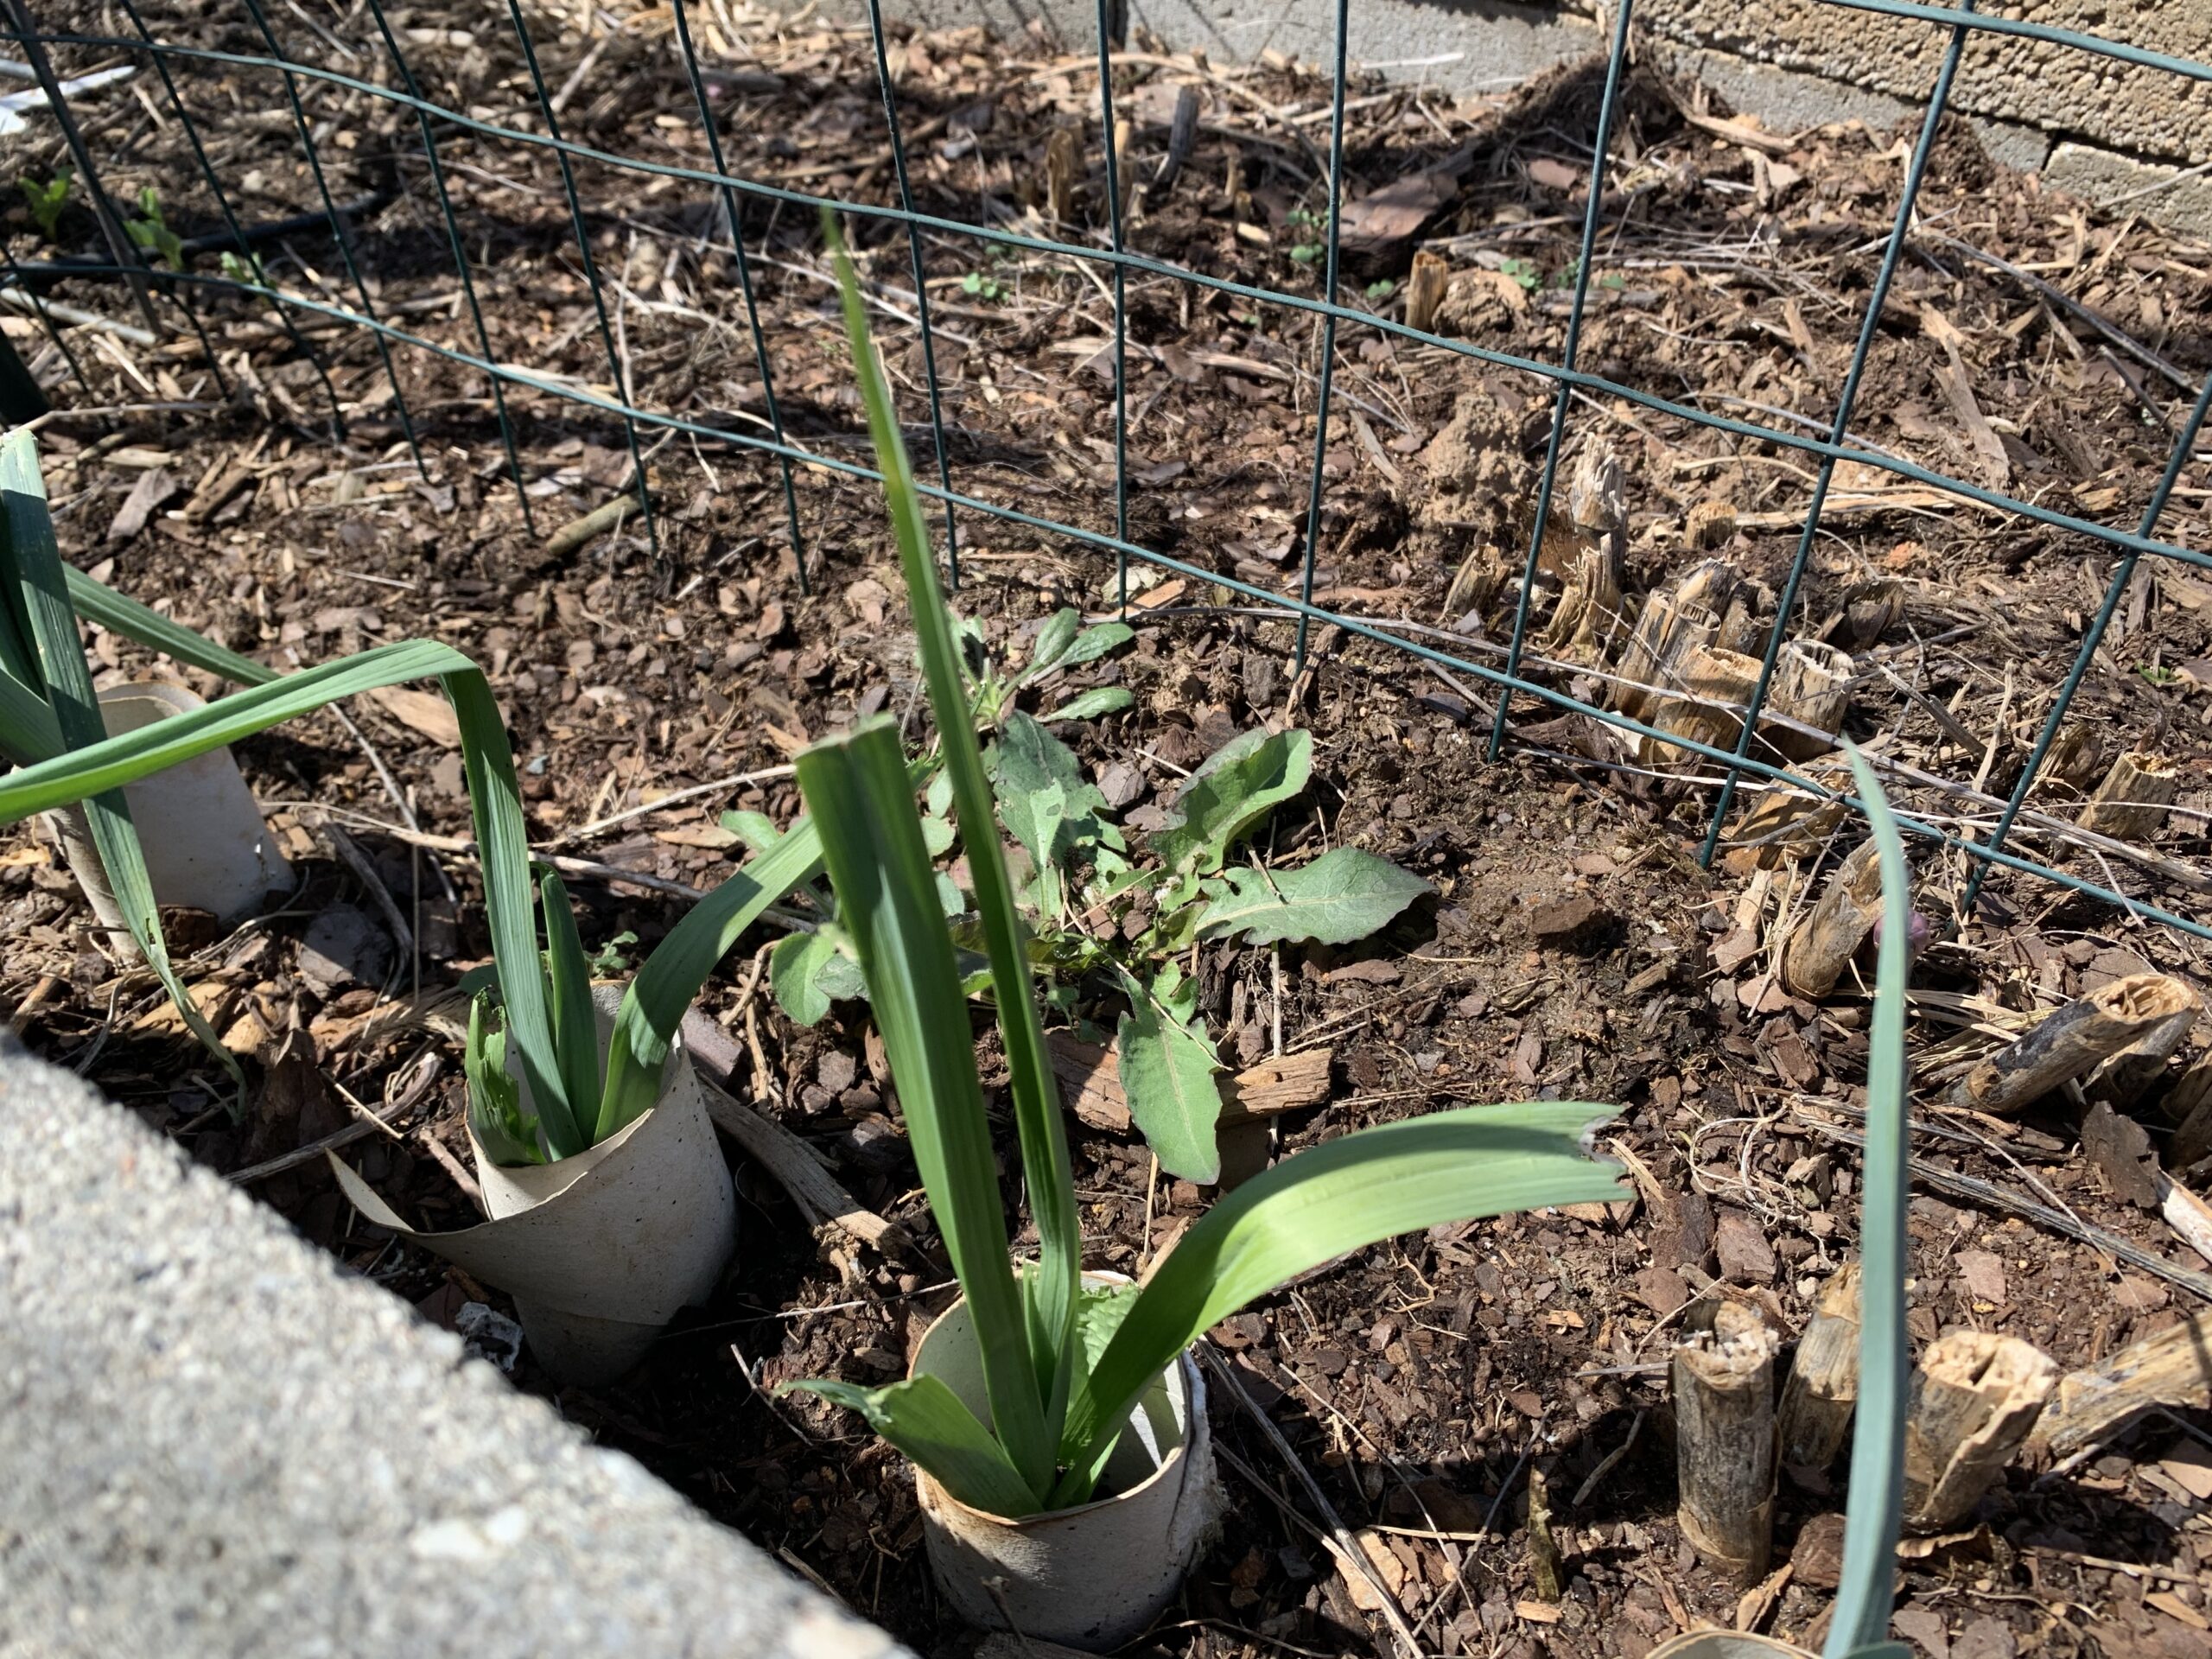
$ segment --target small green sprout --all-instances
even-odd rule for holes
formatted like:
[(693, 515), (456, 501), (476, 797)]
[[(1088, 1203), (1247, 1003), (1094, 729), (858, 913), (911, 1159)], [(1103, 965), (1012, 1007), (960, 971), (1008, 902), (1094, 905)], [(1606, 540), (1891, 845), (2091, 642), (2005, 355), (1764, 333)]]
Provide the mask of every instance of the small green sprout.
[(53, 178), (43, 185), (28, 175), (19, 178), (19, 186), (28, 200), (30, 213), (46, 242), (57, 243), (59, 222), (71, 193), (74, 175), (67, 166), (58, 167)]
[(183, 264), (183, 240), (166, 224), (157, 191), (149, 185), (142, 189), (138, 197), (139, 216), (126, 221), (125, 228), (133, 244), (150, 256), (156, 264), (164, 264), (172, 270), (181, 270)]

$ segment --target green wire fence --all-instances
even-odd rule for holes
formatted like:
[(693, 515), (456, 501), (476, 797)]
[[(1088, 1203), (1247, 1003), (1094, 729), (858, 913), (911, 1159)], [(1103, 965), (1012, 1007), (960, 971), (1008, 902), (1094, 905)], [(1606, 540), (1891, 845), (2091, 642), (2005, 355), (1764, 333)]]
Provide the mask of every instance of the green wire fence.
[[(1564, 339), (1557, 361), (1521, 357), (1344, 304), (1341, 290), (1349, 0), (1335, 3), (1325, 227), (1319, 296), (1250, 284), (1148, 255), (1128, 245), (1119, 147), (1103, 143), (1106, 227), (1096, 241), (1059, 240), (921, 210), (880, 0), (865, 7), (896, 203), (828, 199), (733, 168), (683, 0), (671, 0), (672, 46), (713, 165), (703, 170), (599, 147), (567, 136), (521, 0), (504, 7), (530, 99), (505, 120), (427, 99), (382, 0), (362, 0), (375, 32), (340, 52), (346, 69), (308, 60), (278, 32), (279, 14), (252, 0), (226, 35), (257, 49), (227, 50), (166, 37), (132, 0), (116, 0), (129, 35), (40, 26), (25, 0), (0, 0), (5, 31), (40, 89), (103, 231), (107, 253), (27, 265), (0, 239), (0, 271), (26, 296), (69, 278), (124, 283), (151, 326), (156, 302), (174, 306), (203, 346), (219, 391), (231, 389), (202, 318), (213, 300), (265, 310), (312, 371), (335, 435), (346, 426), (325, 357), (301, 324), (333, 321), (372, 340), (410, 459), (423, 467), (420, 436), (392, 348), (444, 359), (488, 383), (507, 472), (530, 524), (530, 499), (510, 393), (556, 397), (620, 428), (647, 539), (660, 546), (640, 433), (666, 432), (758, 456), (775, 469), (800, 586), (810, 579), (793, 469), (801, 466), (873, 480), (873, 468), (795, 441), (787, 424), (743, 230), (747, 202), (823, 206), (903, 229), (914, 288), (924, 392), (948, 573), (959, 584), (962, 515), (981, 515), (1113, 555), (1124, 606), (1132, 561), (1224, 590), (1259, 613), (1294, 624), (1294, 667), (1304, 668), (1317, 622), (1487, 683), (1499, 692), (1488, 752), (1499, 754), (1516, 696), (1584, 714), (1715, 764), (1718, 788), (1700, 854), (1709, 861), (1743, 781), (1859, 802), (1751, 753), (1839, 464), (1848, 461), (2082, 538), (2116, 556), (2095, 609), (1996, 818), (1971, 836), (1900, 812), (1906, 832), (1967, 855), (1972, 873), (1954, 902), (1961, 920), (1973, 912), (1992, 868), (2022, 871), (2208, 940), (2211, 926), (2011, 849), (2024, 809), (2143, 558), (2212, 569), (2212, 553), (2161, 537), (2161, 525), (2212, 412), (2212, 374), (2177, 430), (2158, 484), (2133, 528), (2110, 525), (1939, 472), (1852, 440), (1851, 422), (1885, 300), (1914, 237), (1916, 205), (1961, 61), (1972, 48), (2007, 38), (2200, 83), (2212, 81), (2212, 65), (2034, 22), (1903, 0), (1821, 0), (1842, 13), (1872, 12), (1936, 30), (1944, 44), (1847, 369), (1821, 433), (1735, 419), (1591, 372), (1578, 362), (1606, 213), (1606, 174), (1624, 90), (1636, 0), (1615, 7)], [(1811, 503), (1786, 570), (1734, 745), (1719, 748), (1582, 700), (1527, 671), (1531, 602), (1574, 396), (1602, 397), (1815, 461)], [(1511, 635), (1503, 647), (1448, 634), (1445, 650), (1412, 626), (1354, 615), (1313, 601), (1341, 329), (1364, 329), (1548, 382), (1553, 401)], [(1294, 596), (1169, 556), (1132, 538), (1128, 280), (1135, 274), (1314, 316), (1319, 347), (1302, 550)], [(1028, 513), (955, 489), (924, 241), (925, 232), (1100, 267), (1111, 283), (1114, 503), (1111, 532)], [(766, 411), (765, 431), (640, 406), (627, 391), (594, 244), (594, 207), (580, 191), (578, 162), (640, 182), (669, 179), (705, 188), (720, 208)], [(527, 146), (552, 155), (614, 397), (495, 355), (445, 149), (464, 139)], [(382, 204), (335, 200), (312, 114), (314, 99), (338, 92), (382, 101), (410, 118), (475, 350), (436, 341), (379, 315), (353, 221)], [(160, 116), (179, 125), (221, 228), (184, 241), (167, 270), (130, 243), (51, 58), (55, 51), (145, 65), (158, 84)], [(258, 76), (291, 128), (318, 207), (273, 227), (276, 232), (325, 235), (335, 247), (352, 306), (258, 278), (253, 248), (273, 231), (243, 223), (188, 97), (195, 71), (221, 68)], [(1098, 0), (1095, 19), (1100, 132), (1117, 130), (1113, 69), (1123, 6)], [(32, 301), (65, 368), (90, 397), (92, 390), (53, 310)], [(195, 258), (226, 255), (223, 274), (192, 268)]]

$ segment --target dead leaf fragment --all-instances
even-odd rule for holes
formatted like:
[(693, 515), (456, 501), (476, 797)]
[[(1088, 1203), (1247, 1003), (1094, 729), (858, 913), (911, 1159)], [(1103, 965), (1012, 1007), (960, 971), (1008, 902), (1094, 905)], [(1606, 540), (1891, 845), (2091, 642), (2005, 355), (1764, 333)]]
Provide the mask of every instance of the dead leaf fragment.
[(458, 721), (449, 703), (441, 696), (405, 687), (386, 687), (372, 690), (365, 695), (384, 711), (423, 736), (447, 749), (458, 749), (461, 745)]

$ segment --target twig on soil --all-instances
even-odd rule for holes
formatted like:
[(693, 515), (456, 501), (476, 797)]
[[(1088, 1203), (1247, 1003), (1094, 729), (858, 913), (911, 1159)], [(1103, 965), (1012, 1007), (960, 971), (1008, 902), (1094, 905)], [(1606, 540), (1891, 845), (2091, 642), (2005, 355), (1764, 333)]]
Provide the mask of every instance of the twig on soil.
[[(415, 933), (371, 861), (355, 841), (334, 823), (326, 820), (321, 826), (341, 860), (348, 866), (377, 905), (398, 945), (397, 960), (418, 963)], [(389, 980), (385, 989), (388, 992), (391, 987)]]
[(1365, 1553), (1332, 1505), (1319, 1484), (1279, 1428), (1243, 1389), (1240, 1379), (1203, 1338), (1195, 1346), (1195, 1351), (1220, 1388), (1251, 1418), (1299, 1481), (1329, 1529), (1333, 1554), (1366, 1580), (1378, 1602), (1382, 1616), (1404, 1650), (1406, 1659), (1421, 1659), (1421, 1649), (1395, 1599), (1366, 1559)]
[[(2015, 1195), (1990, 1182), (1954, 1172), (1916, 1156), (1909, 1160), (1911, 1178), (1935, 1189), (2018, 1216), (2082, 1242), (2212, 1302), (2212, 1275), (2175, 1265), (2114, 1234)], [(1866, 1137), (1855, 1132), (1819, 1122), (1801, 1111), (1796, 1114), (1797, 1122), (1812, 1134), (1843, 1145), (1863, 1148)]]
[(664, 810), (696, 798), (755, 784), (790, 779), (795, 775), (795, 767), (785, 765), (730, 775), (671, 792), (654, 800), (627, 808), (536, 844), (536, 849), (549, 849), (588, 838), (634, 818)]
[(416, 1077), (396, 1099), (365, 1118), (358, 1118), (329, 1135), (278, 1156), (230, 1173), (227, 1178), (233, 1185), (246, 1185), (320, 1159), (326, 1151), (334, 1150), (364, 1138), (380, 1128), (388, 1131), (391, 1121), (419, 1102), (426, 1095), (443, 1070), (443, 1058), (434, 1052), (427, 1054)]
[(561, 558), (575, 552), (603, 532), (617, 528), (626, 518), (639, 511), (639, 499), (634, 490), (622, 494), (553, 531), (545, 542), (543, 550), (547, 558)]

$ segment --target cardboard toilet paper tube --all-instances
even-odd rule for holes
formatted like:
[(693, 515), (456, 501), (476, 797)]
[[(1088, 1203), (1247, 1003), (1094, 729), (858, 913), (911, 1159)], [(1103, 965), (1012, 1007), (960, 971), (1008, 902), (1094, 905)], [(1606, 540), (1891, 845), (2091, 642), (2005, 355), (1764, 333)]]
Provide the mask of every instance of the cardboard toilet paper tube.
[[(346, 1198), (367, 1219), (407, 1237), (513, 1296), (531, 1349), (550, 1371), (565, 1383), (596, 1387), (632, 1367), (680, 1308), (708, 1296), (735, 1246), (735, 1195), (690, 1058), (679, 1046), (669, 1057), (657, 1105), (606, 1141), (571, 1158), (517, 1168), (493, 1165), (470, 1136), (476, 1172), (492, 1218), (479, 1225), (448, 1232), (421, 1232), (407, 1226), (354, 1172), (332, 1154), (329, 1161)], [(620, 988), (599, 985), (593, 991), (603, 1053)]]

